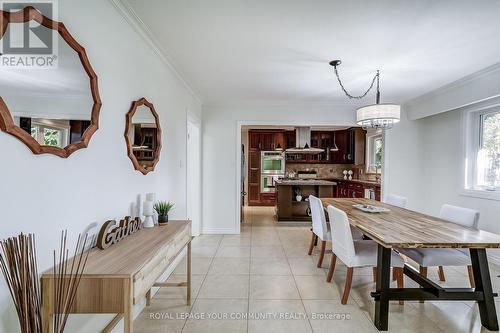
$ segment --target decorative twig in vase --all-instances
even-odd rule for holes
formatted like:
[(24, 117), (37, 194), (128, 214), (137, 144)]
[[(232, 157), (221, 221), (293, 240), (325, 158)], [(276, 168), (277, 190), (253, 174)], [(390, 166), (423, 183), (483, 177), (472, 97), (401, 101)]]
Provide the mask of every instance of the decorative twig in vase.
[(0, 262), (2, 271), (7, 284), (15, 306), (19, 321), (21, 333), (42, 333), (41, 302), (41, 293), (37, 267), (35, 240), (34, 235), (30, 234), (21, 234), (16, 237), (12, 237), (2, 241), (1, 244)]
[[(56, 262), (56, 252), (54, 249), (53, 284), (54, 299), (53, 320), (54, 333), (63, 333), (70, 313), (75, 300), (78, 287), (86, 265), (88, 256), (90, 251), (85, 251), (87, 243), (87, 234), (83, 238), (79, 234), (77, 243), (75, 247), (73, 258), (69, 258), (69, 251), (67, 248), (67, 231), (61, 232), (61, 238), (59, 258)], [(93, 244), (93, 239), (89, 241)]]
[(73, 258), (69, 260), (69, 251), (66, 244), (67, 232), (63, 231), (61, 237), (59, 259), (56, 263), (56, 251), (54, 251), (53, 285), (54, 297), (54, 308), (50, 310), (54, 313), (54, 332), (43, 332), (41, 302), (42, 298), (37, 264), (35, 238), (33, 234), (23, 234), (1, 241), (0, 266), (14, 303), (20, 324), (21, 333), (63, 333), (71, 309), (75, 300), (77, 289), (86, 264), (89, 251), (85, 251), (88, 236), (78, 238)]

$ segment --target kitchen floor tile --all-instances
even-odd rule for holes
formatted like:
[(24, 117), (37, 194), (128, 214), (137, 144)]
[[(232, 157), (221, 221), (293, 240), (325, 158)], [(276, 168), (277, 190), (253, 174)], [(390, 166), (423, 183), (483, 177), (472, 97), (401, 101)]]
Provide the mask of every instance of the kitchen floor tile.
[(249, 275), (207, 275), (203, 283), (200, 291), (197, 298), (248, 298), (249, 292)]
[(292, 275), (291, 270), (288, 261), (284, 258), (252, 258), (250, 264), (250, 274), (257, 275)]
[(291, 276), (265, 275), (250, 275), (250, 299), (300, 299), (299, 293), (293, 277)]
[(250, 258), (237, 258), (219, 257), (214, 258), (208, 274), (211, 275), (230, 275), (249, 274), (250, 268)]

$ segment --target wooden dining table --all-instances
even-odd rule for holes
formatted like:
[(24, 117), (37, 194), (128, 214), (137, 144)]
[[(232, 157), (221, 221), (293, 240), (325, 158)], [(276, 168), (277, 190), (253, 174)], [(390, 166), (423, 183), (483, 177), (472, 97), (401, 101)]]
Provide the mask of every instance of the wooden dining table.
[[(376, 289), (371, 294), (375, 301), (375, 309), (374, 324), (378, 330), (384, 331), (388, 330), (389, 301), (394, 300), (468, 301), (477, 301), (482, 325), (489, 330), (499, 331), (494, 299), (498, 295), (493, 292), (487, 258), (486, 248), (500, 248), (500, 235), (481, 230), (466, 227), (435, 217), (368, 199), (346, 198), (321, 198), (325, 209), (331, 205), (346, 212), (350, 223), (357, 228), (367, 237), (378, 243)], [(475, 284), (475, 288), (444, 288), (422, 275), (412, 266), (405, 263), (404, 274), (419, 284), (422, 288), (390, 288), (391, 251), (395, 248), (465, 248), (469, 249)], [(391, 211), (376, 213), (368, 213), (354, 207), (355, 204), (369, 205), (387, 208)]]

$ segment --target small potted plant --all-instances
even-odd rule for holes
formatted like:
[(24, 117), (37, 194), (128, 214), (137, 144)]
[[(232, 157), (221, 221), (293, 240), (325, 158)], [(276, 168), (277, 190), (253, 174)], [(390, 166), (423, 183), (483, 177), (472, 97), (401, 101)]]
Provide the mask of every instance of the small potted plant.
[(154, 209), (158, 215), (158, 224), (161, 225), (166, 225), (168, 222), (168, 214), (172, 209), (174, 206), (174, 204), (170, 202), (161, 201), (156, 203), (155, 202)]

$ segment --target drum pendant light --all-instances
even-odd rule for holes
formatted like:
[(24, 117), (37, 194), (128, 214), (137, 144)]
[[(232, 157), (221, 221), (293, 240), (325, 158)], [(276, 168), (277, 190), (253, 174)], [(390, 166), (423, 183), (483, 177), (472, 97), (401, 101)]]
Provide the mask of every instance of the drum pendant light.
[(334, 67), (335, 74), (340, 85), (345, 94), (351, 99), (363, 99), (373, 87), (376, 82), (376, 103), (371, 105), (364, 106), (357, 109), (357, 124), (361, 126), (365, 129), (371, 128), (380, 129), (390, 129), (392, 126), (400, 121), (400, 114), (401, 106), (397, 104), (387, 103), (380, 103), (380, 71), (378, 70), (373, 79), (369, 88), (362, 95), (354, 96), (348, 93), (343, 84), (339, 76), (337, 68), (342, 62), (339, 60), (334, 60), (329, 63)]

